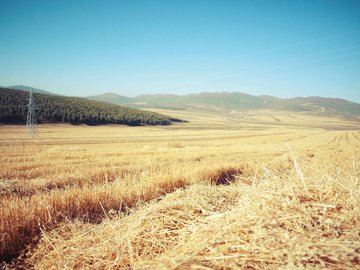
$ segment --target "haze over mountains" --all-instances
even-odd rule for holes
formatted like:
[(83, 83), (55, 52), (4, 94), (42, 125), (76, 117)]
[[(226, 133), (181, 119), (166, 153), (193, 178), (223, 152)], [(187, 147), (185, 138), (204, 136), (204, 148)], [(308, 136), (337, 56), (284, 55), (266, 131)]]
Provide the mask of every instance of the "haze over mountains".
[[(204, 92), (202, 93), (182, 95), (168, 94), (160, 94), (142, 95), (135, 97), (128, 97), (113, 93), (106, 93), (99, 95), (85, 97), (88, 99), (136, 108), (155, 108), (200, 110), (220, 112), (242, 111), (253, 110), (270, 110), (279, 111), (302, 112), (326, 116), (338, 116), (345, 117), (360, 118), (360, 104), (339, 98), (309, 97), (281, 98), (266, 95), (260, 96), (255, 96), (238, 92)], [(11, 86), (10, 88), (28, 91), (32, 87), (22, 86)], [(34, 92), (51, 95), (56, 95), (48, 91), (33, 88)]]
[(253, 96), (248, 94), (237, 92), (203, 92), (203, 93), (183, 95), (164, 94), (148, 95), (142, 95), (137, 97), (131, 98), (111, 93), (107, 93), (100, 95), (88, 97), (89, 99), (101, 101), (133, 107), (148, 108), (188, 109), (204, 110), (209, 111), (229, 111), (266, 110), (301, 112), (306, 112), (318, 115), (331, 116), (353, 117), (360, 118), (360, 104), (342, 99), (334, 98), (312, 97), (299, 97), (286, 99), (269, 96)]

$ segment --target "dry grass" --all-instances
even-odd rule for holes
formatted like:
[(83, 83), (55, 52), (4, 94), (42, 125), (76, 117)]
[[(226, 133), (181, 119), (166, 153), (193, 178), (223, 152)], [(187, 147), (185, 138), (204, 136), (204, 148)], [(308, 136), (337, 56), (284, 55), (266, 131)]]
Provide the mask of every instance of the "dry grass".
[(161, 201), (139, 206), (127, 216), (117, 216), (109, 218), (97, 225), (85, 224), (81, 222), (70, 222), (47, 234), (43, 233), (42, 241), (25, 263), (38, 269), (75, 269), (79, 268), (100, 269), (232, 269), (240, 268), (251, 269), (287, 269), (301, 267), (336, 269), (353, 269), (360, 264), (360, 209), (359, 176), (346, 175), (326, 176), (322, 175), (312, 178), (306, 178), (304, 183), (295, 173), (291, 175), (270, 175), (255, 180), (249, 185), (240, 181), (228, 186), (216, 186), (194, 185), (185, 190), (179, 190), (166, 196)]
[[(210, 126), (211, 117), (191, 114), (196, 121), (170, 127), (139, 127), (135, 128), (111, 126), (101, 127), (42, 126), (39, 141), (31, 141), (26, 138), (21, 127), (0, 127), (0, 207), (1, 237), (0, 260), (15, 258), (23, 248), (30, 244), (28, 258), (19, 262), (40, 269), (49, 267), (62, 268), (92, 268), (177, 269), (200, 268), (229, 269), (238, 267), (271, 268), (291, 268), (291, 264), (319, 267), (349, 268), (358, 262), (358, 252), (359, 210), (358, 161), (360, 157), (359, 146), (360, 132), (353, 129), (355, 124), (332, 119), (331, 125), (352, 130), (329, 130), (314, 127), (321, 119), (315, 119), (307, 130), (296, 126), (268, 125), (249, 123), (242, 125), (218, 116)], [(306, 180), (300, 181), (287, 145), (291, 146)], [(172, 192), (163, 199), (159, 203), (158, 198)], [(307, 249), (306, 254), (296, 253)]]

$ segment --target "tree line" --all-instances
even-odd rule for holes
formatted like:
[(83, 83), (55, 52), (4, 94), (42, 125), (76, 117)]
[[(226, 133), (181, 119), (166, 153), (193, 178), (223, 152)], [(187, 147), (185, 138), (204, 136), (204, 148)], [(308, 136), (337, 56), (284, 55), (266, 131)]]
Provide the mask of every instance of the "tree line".
[[(60, 123), (83, 124), (91, 125), (110, 124), (121, 124), (133, 126), (144, 125), (168, 125), (174, 122), (179, 122), (181, 120), (157, 113), (139, 110), (103, 102), (88, 100), (83, 98), (47, 95), (43, 94), (33, 93), (36, 105), (37, 123)], [(0, 88), (0, 122), (4, 123), (21, 124), (26, 123), (27, 111), (27, 107), (29, 92), (22, 91), (4, 88)]]

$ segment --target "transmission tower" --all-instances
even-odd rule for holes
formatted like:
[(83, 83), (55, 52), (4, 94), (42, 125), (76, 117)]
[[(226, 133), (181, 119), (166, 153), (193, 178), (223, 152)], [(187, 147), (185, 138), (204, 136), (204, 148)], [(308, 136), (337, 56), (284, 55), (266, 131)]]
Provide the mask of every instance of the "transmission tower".
[(26, 129), (28, 134), (33, 138), (37, 136), (38, 134), (36, 116), (36, 106), (35, 101), (33, 95), (33, 89), (31, 89), (30, 92), (29, 96), (28, 103), (26, 106), (28, 110), (27, 115)]

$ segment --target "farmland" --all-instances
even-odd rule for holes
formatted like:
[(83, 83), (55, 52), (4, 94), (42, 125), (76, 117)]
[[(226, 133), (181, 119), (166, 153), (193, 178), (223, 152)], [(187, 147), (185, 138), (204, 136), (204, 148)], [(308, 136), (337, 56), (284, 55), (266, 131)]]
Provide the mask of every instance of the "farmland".
[(258, 269), (302, 266), (350, 269), (359, 264), (360, 198), (359, 168), (360, 152), (360, 125), (358, 120), (314, 116), (305, 114), (257, 111), (251, 113), (211, 114), (193, 111), (156, 109), (157, 112), (188, 121), (167, 126), (148, 126), (132, 127), (112, 125), (103, 126), (39, 125), (39, 137), (31, 139), (26, 136), (23, 126), (15, 125), (0, 126), (0, 154), (1, 236), (0, 259), (6, 260), (10, 267), (71, 269), (76, 268), (109, 269), (189, 269), (197, 267), (219, 269), (245, 267)]

